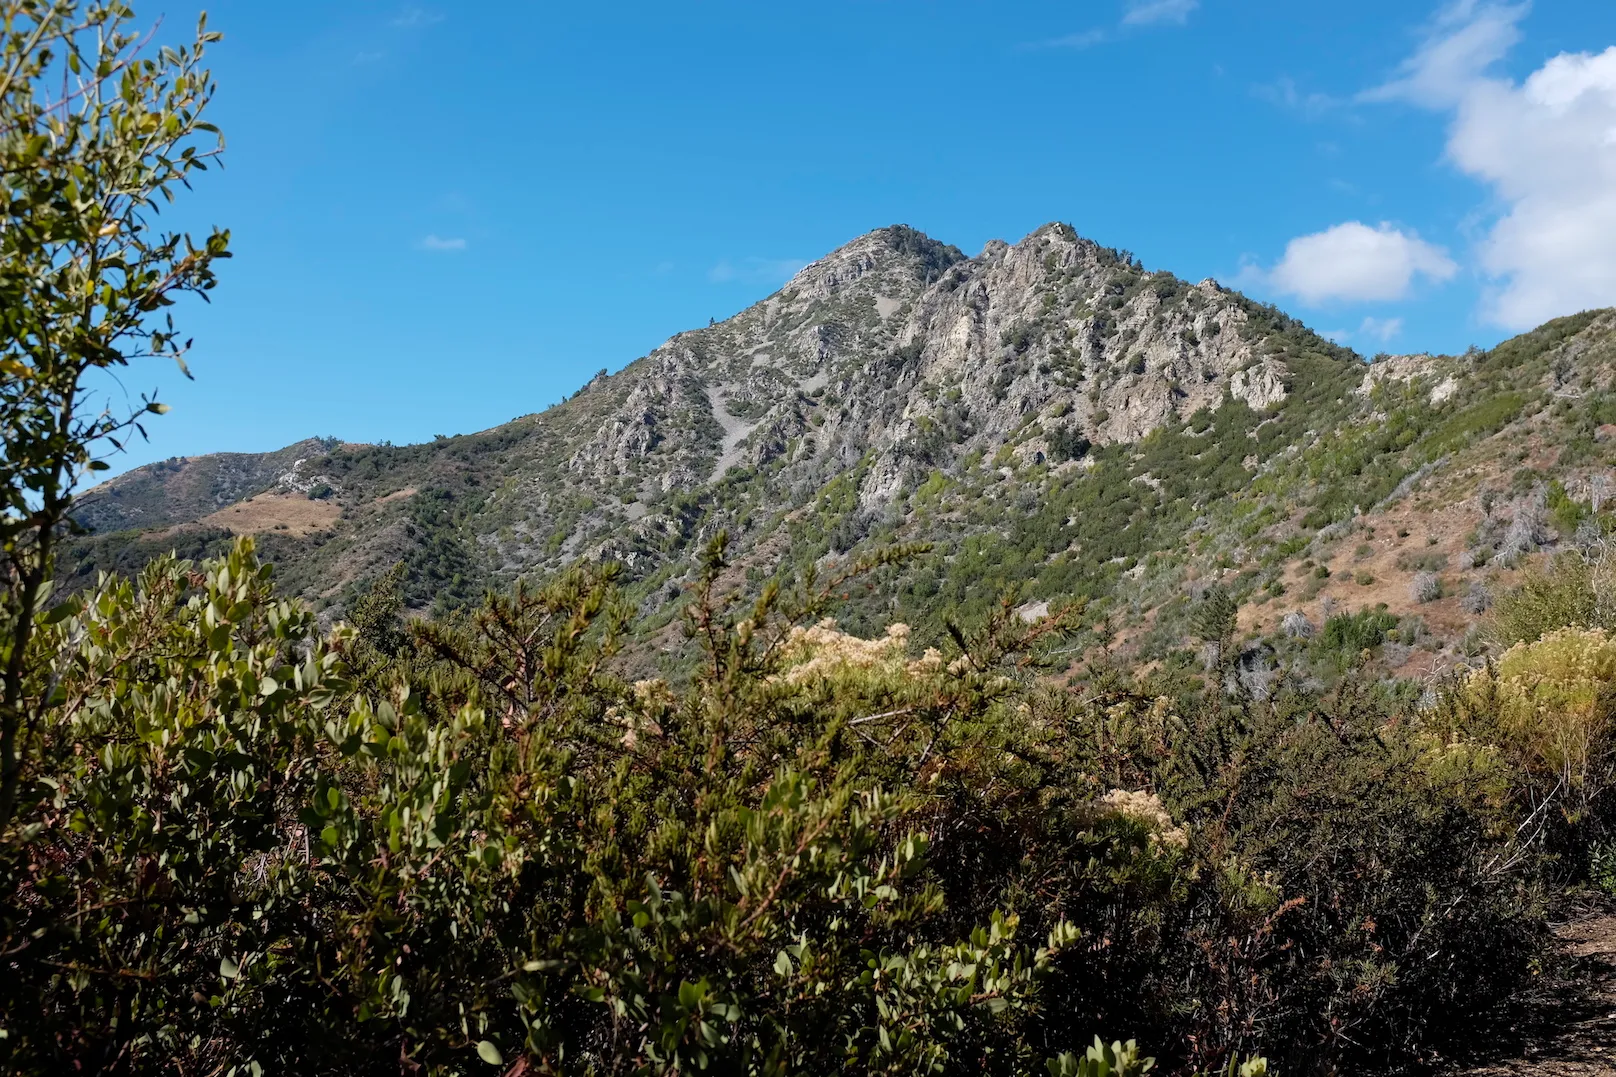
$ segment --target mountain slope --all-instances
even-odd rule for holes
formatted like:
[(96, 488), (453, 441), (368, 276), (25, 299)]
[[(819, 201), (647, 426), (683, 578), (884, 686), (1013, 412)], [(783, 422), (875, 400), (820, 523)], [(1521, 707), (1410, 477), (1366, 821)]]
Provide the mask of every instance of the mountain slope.
[[(1030, 609), (1091, 598), (1092, 642), (1164, 657), (1185, 642), (1189, 597), (1215, 579), (1247, 603), (1241, 624), (1255, 636), (1306, 633), (1292, 613), (1322, 625), (1321, 600), (1423, 618), (1402, 633), (1452, 658), (1484, 589), (1534, 550), (1572, 544), (1579, 523), (1600, 516), (1612, 361), (1613, 318), (1607, 311), (1563, 320), (1484, 354), (1400, 357), (1370, 365), (1280, 313), (1207, 281), (1191, 285), (1050, 224), (1015, 245), (994, 242), (973, 259), (901, 225), (869, 233), (803, 270), (779, 292), (720, 325), (681, 334), (615, 375), (600, 375), (564, 404), (482, 433), (404, 447), (305, 442), (274, 454), (202, 458), (139, 469), (89, 493), (79, 517), (98, 534), (74, 547), (77, 570), (135, 562), (160, 549), (203, 550), (233, 530), (256, 529), (286, 588), (338, 613), (363, 583), (403, 560), (411, 604), (451, 606), (525, 573), (549, 572), (580, 556), (621, 561), (653, 626), (673, 614), (695, 551), (720, 528), (731, 532), (739, 577), (755, 581), (889, 541), (929, 541), (932, 549), (850, 601), (850, 625), (909, 619), (922, 637), (939, 633), (944, 609), (970, 618), (1010, 590)], [(301, 498), (328, 506), (328, 529), (294, 503)], [(232, 517), (218, 510), (258, 495)], [(1388, 664), (1414, 661), (1392, 647)]]

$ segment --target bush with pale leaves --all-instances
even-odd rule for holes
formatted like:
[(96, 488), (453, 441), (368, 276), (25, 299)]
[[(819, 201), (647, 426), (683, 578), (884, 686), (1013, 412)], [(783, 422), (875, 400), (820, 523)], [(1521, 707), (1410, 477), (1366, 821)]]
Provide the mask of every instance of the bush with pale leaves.
[(1133, 791), (1122, 789), (1113, 789), (1100, 798), (1099, 804), (1110, 814), (1120, 815), (1144, 826), (1150, 832), (1152, 844), (1181, 849), (1188, 846), (1188, 832), (1182, 827), (1177, 825), (1157, 794), (1147, 791)]
[(1590, 797), (1611, 784), (1616, 756), (1612, 716), (1612, 693), (1616, 688), (1616, 640), (1600, 629), (1565, 628), (1549, 633), (1536, 642), (1519, 643), (1509, 649), (1494, 666), (1473, 674), (1468, 687), (1472, 701), (1493, 708), (1501, 737), (1528, 767), (1554, 774), (1569, 788)]
[(910, 627), (901, 623), (890, 625), (882, 637), (865, 639), (840, 631), (834, 619), (826, 618), (811, 626), (793, 626), (786, 642), (785, 651), (790, 666), (782, 677), (788, 684), (801, 685), (824, 679), (838, 679), (851, 675), (894, 676), (930, 672), (942, 668), (941, 654), (934, 648), (928, 648), (919, 660), (907, 660)]

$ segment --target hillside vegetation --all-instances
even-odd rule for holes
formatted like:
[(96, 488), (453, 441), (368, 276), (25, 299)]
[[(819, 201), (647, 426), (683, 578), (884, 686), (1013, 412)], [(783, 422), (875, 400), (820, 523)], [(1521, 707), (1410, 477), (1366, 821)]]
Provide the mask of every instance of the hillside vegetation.
[[(943, 639), (945, 614), (978, 620), (1008, 592), (1031, 611), (1087, 602), (1080, 653), (1104, 650), (1140, 662), (1191, 662), (1190, 605), (1211, 584), (1244, 603), (1238, 633), (1259, 679), (1286, 667), (1331, 682), (1316, 642), (1333, 616), (1369, 611), (1385, 621), (1376, 659), (1389, 673), (1432, 675), (1480, 654), (1474, 619), (1537, 553), (1570, 550), (1603, 533), (1616, 428), (1616, 314), (1597, 311), (1558, 321), (1483, 353), (1361, 358), (1209, 281), (1192, 286), (1049, 225), (1017, 245), (993, 244), (974, 260), (901, 226), (871, 233), (804, 270), (780, 292), (727, 322), (681, 335), (616, 375), (600, 375), (567, 403), (483, 433), (401, 448), (311, 441), (249, 465), (240, 457), (204, 457), (141, 469), (89, 493), (77, 512), (98, 534), (72, 548), (77, 580), (170, 550), (219, 553), (233, 534), (255, 533), (290, 591), (339, 617), (366, 584), (402, 561), (407, 604), (445, 612), (526, 575), (557, 572), (576, 558), (620, 564), (627, 593), (645, 617), (642, 668), (672, 673), (660, 659), (704, 542), (721, 529), (732, 535), (737, 574), (753, 588), (901, 542), (932, 547), (852, 602), (843, 621), (862, 632), (902, 619), (927, 644)], [(219, 506), (265, 493), (331, 505), (323, 527), (302, 512), (233, 522)]]
[[(166, 558), (59, 606), (36, 637), (43, 724), (8, 859), (4, 1058), (26, 1073), (70, 1067), (307, 1073), (478, 1072), (996, 1073), (1090, 1072), (1079, 1053), (1094, 1032), (1151, 1043), (1163, 1072), (1220, 1070), (1257, 1051), (1282, 1072), (1397, 1071), (1462, 1051), (1548, 955), (1546, 919), (1558, 893), (1609, 870), (1616, 644), (1599, 629), (1554, 631), (1418, 709), (1354, 669), (1328, 695), (1286, 686), (1259, 699), (1220, 676), (1102, 674), (1067, 688), (1044, 676), (1069, 635), (1063, 622), (1026, 623), (1010, 606), (945, 648), (920, 650), (901, 624), (870, 640), (841, 632), (824, 612), (861, 575), (737, 605), (722, 592), (723, 545), (709, 548), (686, 616), (693, 661), (683, 686), (615, 673), (633, 624), (610, 567), (582, 567), (445, 619), (406, 624), (396, 575), (356, 604), (354, 627), (323, 634), (313, 616), (273, 594), (272, 576), (244, 539), (222, 560), (196, 566)], [(897, 570), (889, 557), (858, 569), (877, 578)]]
[(85, 410), (86, 387), (132, 363), (184, 359), (187, 345), (164, 308), (213, 286), (229, 237), (164, 234), (156, 217), (219, 153), (204, 58), (217, 33), (158, 47), (122, 5), (0, 0), (0, 574), (0, 1071), (19, 1074), (410, 1075), (850, 1074), (1093, 1077), (1395, 1074), (1497, 1059), (1534, 983), (1558, 977), (1553, 919), (1616, 896), (1616, 566), (1610, 542), (1611, 312), (1568, 317), (1483, 354), (1360, 359), (1210, 281), (1191, 286), (1054, 225), (971, 258), (900, 226), (859, 238), (735, 319), (676, 339), (555, 408), (485, 433), (404, 448), (312, 440), (275, 454), (172, 460), (79, 493), (164, 405), (144, 396), (125, 414)]

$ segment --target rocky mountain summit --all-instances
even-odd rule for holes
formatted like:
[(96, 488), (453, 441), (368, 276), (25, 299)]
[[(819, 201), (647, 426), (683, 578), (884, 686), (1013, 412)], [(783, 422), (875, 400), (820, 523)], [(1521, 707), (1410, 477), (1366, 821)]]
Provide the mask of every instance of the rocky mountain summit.
[(1192, 287), (1163, 274), (1145, 274), (1136, 262), (1052, 224), (1014, 246), (995, 242), (973, 260), (901, 226), (873, 232), (799, 272), (781, 292), (719, 326), (681, 335), (615, 377), (585, 387), (611, 414), (599, 432), (569, 458), (569, 471), (606, 485), (650, 466), (663, 493), (721, 479), (730, 466), (756, 468), (782, 458), (792, 486), (816, 485), (870, 457), (858, 494), (866, 510), (887, 506), (925, 466), (997, 449), (1035, 421), (1049, 424), (1018, 443), (1018, 456), (1034, 460), (1051, 455), (1050, 436), (1088, 439), (1099, 444), (1136, 441), (1159, 426), (1233, 395), (1262, 410), (1284, 399), (1287, 370), (1281, 357), (1263, 353), (1250, 327), (1251, 303), (1208, 280)]
[[(1253, 634), (1325, 619), (1317, 602), (1382, 604), (1423, 616), (1428, 636), (1456, 648), (1466, 620), (1457, 592), (1488, 585), (1476, 572), (1513, 571), (1513, 555), (1573, 543), (1575, 510), (1561, 510), (1564, 535), (1548, 521), (1566, 502), (1585, 505), (1604, 464), (1612, 321), (1607, 312), (1563, 320), (1487, 353), (1363, 359), (1210, 279), (1192, 285), (1053, 224), (1012, 245), (995, 241), (973, 258), (902, 225), (872, 231), (806, 267), (775, 294), (722, 323), (680, 334), (617, 373), (599, 375), (563, 404), (485, 432), (402, 448), (307, 441), (272, 454), (204, 457), (143, 467), (87, 494), (79, 518), (97, 534), (74, 548), (80, 571), (134, 561), (171, 546), (198, 553), (250, 518), (286, 587), (339, 615), (359, 587), (402, 560), (412, 604), (451, 606), (519, 576), (551, 572), (580, 557), (620, 561), (648, 615), (676, 610), (693, 556), (707, 536), (726, 529), (747, 581), (790, 574), (883, 542), (922, 541), (931, 549), (854, 603), (853, 621), (904, 618), (939, 631), (943, 609), (978, 612), (1008, 592), (1032, 609), (1089, 600), (1097, 641), (1158, 651), (1183, 637), (1185, 597), (1218, 580), (1248, 601), (1243, 622)], [(1432, 519), (1430, 547), (1392, 551), (1384, 575), (1336, 552), (1393, 510), (1406, 540)], [(330, 505), (329, 526), (278, 526), (272, 508), (304, 499)], [(1390, 594), (1422, 571), (1438, 578), (1425, 599)], [(220, 509), (252, 497), (255, 511), (222, 518)]]

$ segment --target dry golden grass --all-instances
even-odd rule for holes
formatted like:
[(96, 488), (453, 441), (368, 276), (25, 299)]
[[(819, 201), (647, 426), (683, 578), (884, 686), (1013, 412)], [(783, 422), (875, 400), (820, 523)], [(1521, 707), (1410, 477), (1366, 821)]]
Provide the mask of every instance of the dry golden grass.
[(332, 529), (341, 514), (340, 506), (329, 500), (314, 500), (300, 494), (272, 494), (266, 493), (226, 507), (199, 520), (195, 526), (224, 528), (236, 534), (251, 534), (274, 531), (300, 537)]

